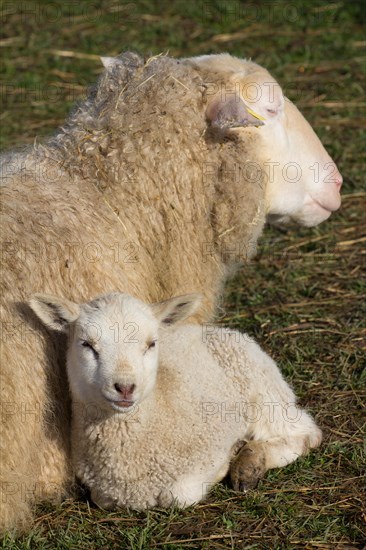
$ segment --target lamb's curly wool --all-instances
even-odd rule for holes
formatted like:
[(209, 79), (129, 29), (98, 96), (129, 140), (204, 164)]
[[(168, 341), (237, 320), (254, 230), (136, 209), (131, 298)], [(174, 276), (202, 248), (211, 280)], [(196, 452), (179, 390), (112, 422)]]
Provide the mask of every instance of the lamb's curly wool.
[[(272, 138), (263, 152), (263, 131), (211, 130), (206, 111), (213, 85), (228, 77), (226, 69), (232, 60), (234, 73), (241, 66), (241, 77), (250, 71), (274, 82), (266, 71), (254, 64), (219, 55), (218, 64), (182, 61), (162, 56), (145, 60), (134, 54), (124, 54), (107, 69), (86, 101), (77, 107), (53, 139), (24, 151), (5, 155), (1, 161), (2, 181), (2, 268), (1, 273), (2, 317), (0, 473), (1, 503), (0, 530), (24, 526), (30, 518), (30, 503), (35, 499), (55, 500), (66, 493), (73, 479), (69, 464), (69, 399), (64, 369), (64, 342), (57, 341), (41, 330), (22, 303), (36, 290), (66, 295), (79, 302), (112, 289), (121, 289), (151, 302), (195, 289), (204, 293), (203, 307), (196, 320), (206, 320), (211, 316), (229, 268), (253, 255), (268, 209), (264, 171), (257, 170), (269, 156), (268, 148), (277, 145)], [(291, 120), (295, 113), (293, 105), (286, 121), (285, 133), (291, 131)], [(330, 213), (318, 207), (318, 222)], [(311, 151), (323, 148), (317, 141)], [(310, 141), (304, 138), (303, 150)], [(314, 165), (314, 158), (309, 158), (309, 166)], [(309, 126), (304, 129), (315, 136)]]
[[(204, 498), (210, 488), (227, 474), (236, 444), (241, 440), (250, 441), (244, 448), (246, 455), (243, 465), (247, 471), (239, 479), (247, 487), (256, 483), (269, 468), (286, 465), (321, 442), (321, 433), (309, 415), (295, 406), (295, 395), (282, 377), (275, 363), (245, 334), (216, 327), (202, 327), (186, 325), (175, 330), (167, 330), (160, 336), (160, 362), (156, 387), (150, 396), (128, 415), (99, 413), (95, 420), (95, 409), (88, 412), (88, 407), (74, 406), (72, 440), (76, 475), (91, 489), (92, 499), (102, 507), (126, 506), (137, 509), (144, 509), (154, 506), (187, 506)], [(211, 328), (213, 333), (202, 341), (202, 333)], [(250, 449), (252, 453), (249, 461), (247, 456)]]

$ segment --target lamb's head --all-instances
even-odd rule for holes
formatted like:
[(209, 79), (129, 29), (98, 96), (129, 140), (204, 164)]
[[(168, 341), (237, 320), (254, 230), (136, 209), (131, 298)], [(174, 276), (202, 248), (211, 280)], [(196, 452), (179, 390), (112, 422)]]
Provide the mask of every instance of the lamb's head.
[(248, 141), (248, 137), (254, 136), (257, 144), (250, 158), (243, 159), (243, 166), (247, 163), (257, 172), (260, 182), (263, 175), (266, 183), (265, 197), (267, 219), (272, 222), (283, 223), (294, 221), (306, 226), (314, 226), (328, 218), (341, 205), (340, 192), (342, 177), (333, 161), (308, 123), (292, 102), (285, 98), (280, 86), (265, 69), (254, 63), (236, 58), (226, 54), (196, 57), (186, 61), (193, 64), (202, 74), (207, 86), (207, 103), (206, 115), (211, 125), (224, 135), (235, 135), (240, 139)]
[(31, 308), (45, 325), (51, 329), (68, 333), (69, 337), (67, 360), (67, 368), (70, 386), (74, 401), (93, 404), (103, 408), (124, 413), (145, 399), (151, 392), (154, 387), (158, 365), (158, 342), (159, 328), (163, 325), (171, 325), (190, 316), (198, 307), (201, 297), (197, 294), (188, 294), (150, 305), (126, 294), (114, 292), (80, 305), (65, 299), (45, 294), (34, 294), (29, 303)]

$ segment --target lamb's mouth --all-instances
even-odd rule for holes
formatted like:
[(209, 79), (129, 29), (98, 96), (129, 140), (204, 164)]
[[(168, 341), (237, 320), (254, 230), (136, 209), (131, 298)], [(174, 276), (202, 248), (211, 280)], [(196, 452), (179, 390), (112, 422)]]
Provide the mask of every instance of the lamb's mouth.
[(129, 400), (119, 400), (115, 401), (109, 400), (112, 406), (115, 410), (122, 410), (126, 411), (126, 410), (131, 408), (135, 405), (135, 401)]

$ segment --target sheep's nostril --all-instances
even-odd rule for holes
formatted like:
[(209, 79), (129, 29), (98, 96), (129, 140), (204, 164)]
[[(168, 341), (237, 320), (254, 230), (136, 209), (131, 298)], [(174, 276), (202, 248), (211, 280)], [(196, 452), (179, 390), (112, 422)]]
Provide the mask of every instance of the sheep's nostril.
[(340, 191), (343, 182), (343, 178), (339, 171), (337, 169), (336, 172), (335, 176), (333, 180), (336, 186)]
[(116, 390), (121, 396), (123, 399), (130, 400), (132, 396), (135, 389), (135, 384), (127, 385), (120, 384), (115, 382), (114, 386)]

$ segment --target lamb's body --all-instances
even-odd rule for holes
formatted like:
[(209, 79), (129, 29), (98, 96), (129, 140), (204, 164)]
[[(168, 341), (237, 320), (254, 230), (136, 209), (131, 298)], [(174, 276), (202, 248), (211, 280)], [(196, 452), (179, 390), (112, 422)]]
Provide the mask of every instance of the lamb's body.
[(248, 487), (270, 468), (284, 466), (320, 443), (321, 433), (305, 410), (295, 408), (296, 397), (282, 377), (275, 363), (247, 335), (234, 331), (215, 328), (215, 335), (207, 338), (207, 344), (202, 341), (203, 327), (188, 325), (172, 330), (166, 330), (160, 339), (160, 361), (156, 388), (152, 395), (129, 414), (127, 421), (118, 413), (103, 419), (102, 415), (88, 422), (86, 413), (81, 414), (80, 404), (76, 406), (73, 418), (73, 444), (75, 474), (91, 489), (92, 499), (102, 507), (127, 506), (138, 509), (176, 504), (182, 507), (200, 501), (213, 485), (224, 478), (228, 471), (235, 444), (241, 440), (251, 441), (242, 450), (256, 449), (252, 456), (245, 459)]
[[(242, 439), (248, 442), (241, 451), (242, 457), (232, 475), (235, 488), (252, 486), (270, 468), (284, 466), (320, 443), (322, 434), (309, 415), (296, 407), (296, 398), (273, 361), (260, 347), (245, 334), (216, 327), (189, 325), (174, 327), (162, 324), (157, 332), (155, 319), (145, 304), (124, 295), (113, 294), (96, 300), (68, 317), (72, 325), (68, 358), (68, 372), (73, 400), (72, 443), (73, 462), (76, 475), (91, 491), (92, 500), (103, 507), (127, 506), (138, 509), (176, 504), (182, 507), (202, 500), (212, 484), (219, 481), (226, 475), (235, 448)], [(33, 303), (33, 309), (49, 326), (58, 327), (50, 318), (61, 302), (44, 296)], [(180, 316), (186, 316), (189, 297), (175, 298), (173, 316), (168, 300), (160, 317), (171, 325)], [(86, 326), (98, 326), (100, 338), (85, 340)], [(133, 339), (127, 339), (126, 323), (138, 327)], [(159, 354), (144, 344), (156, 340), (159, 344)], [(119, 338), (115, 339), (109, 330), (111, 326), (119, 326)], [(62, 319), (66, 319), (65, 308), (58, 308)]]
[[(240, 78), (247, 73), (275, 82), (265, 70), (252, 63), (221, 56), (216, 68), (205, 61), (180, 61), (162, 57), (145, 62), (137, 56), (128, 54), (102, 76), (100, 83), (89, 99), (74, 112), (54, 139), (27, 152), (7, 155), (2, 159), (2, 268), (1, 272), (2, 318), (0, 476), (1, 501), (0, 530), (25, 525), (29, 519), (32, 494), (39, 500), (60, 498), (72, 483), (69, 460), (69, 398), (66, 388), (63, 346), (33, 326), (27, 310), (19, 305), (33, 292), (40, 290), (69, 296), (77, 301), (88, 300), (91, 296), (118, 288), (151, 301), (198, 288), (205, 296), (198, 320), (208, 320), (213, 312), (228, 270), (253, 254), (267, 214), (290, 216), (286, 198), (296, 189), (298, 201), (288, 200), (293, 217), (308, 225), (318, 223), (331, 213), (317, 206), (311, 215), (302, 213), (305, 184), (302, 180), (283, 190), (284, 201), (273, 200), (273, 189), (282, 185), (281, 177), (268, 191), (264, 163), (274, 158), (282, 162), (285, 153), (276, 147), (281, 140), (272, 137), (277, 125), (271, 120), (261, 128), (222, 128), (219, 134), (211, 133), (205, 111), (211, 99), (207, 94), (208, 85), (226, 83), (241, 65)], [(305, 167), (330, 160), (314, 133), (291, 103), (285, 102), (275, 116), (281, 131), (296, 136), (305, 132), (301, 150)], [(335, 193), (330, 209), (336, 207), (338, 190), (327, 184)]]

